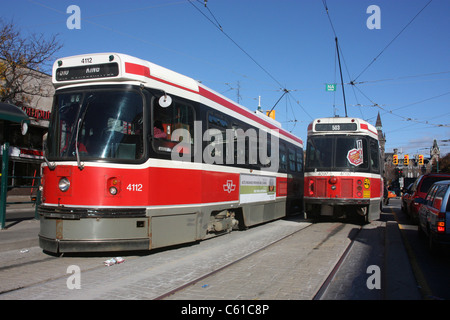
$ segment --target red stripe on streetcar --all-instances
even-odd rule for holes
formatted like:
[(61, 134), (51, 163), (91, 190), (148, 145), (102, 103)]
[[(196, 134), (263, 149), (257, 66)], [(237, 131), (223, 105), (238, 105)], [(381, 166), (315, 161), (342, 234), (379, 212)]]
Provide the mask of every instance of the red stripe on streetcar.
[(374, 134), (378, 135), (378, 133), (374, 132), (373, 131), (369, 129), (368, 125), (366, 124), (361, 123), (360, 126), (360, 128), (368, 131)]
[(201, 87), (199, 87), (199, 94), (206, 98), (232, 110), (244, 116), (265, 126), (271, 129), (278, 130), (282, 134), (287, 137), (303, 145), (303, 141), (297, 137), (287, 132), (282, 129), (263, 120), (254, 114), (243, 109), (237, 105), (217, 95), (212, 92)]
[(125, 63), (125, 72), (127, 73), (144, 76), (146, 77), (150, 77), (150, 71), (149, 67), (144, 66), (132, 63), (126, 62)]
[(303, 145), (303, 141), (299, 138), (270, 123), (263, 120), (258, 117), (254, 114), (229, 101), (202, 87), (200, 87), (198, 92), (193, 90), (156, 77), (152, 76), (148, 67), (128, 62), (125, 62), (125, 72), (128, 73), (143, 76), (184, 90), (198, 94), (229, 109), (230, 109), (250, 119), (271, 129), (278, 130), (282, 134), (287, 137)]

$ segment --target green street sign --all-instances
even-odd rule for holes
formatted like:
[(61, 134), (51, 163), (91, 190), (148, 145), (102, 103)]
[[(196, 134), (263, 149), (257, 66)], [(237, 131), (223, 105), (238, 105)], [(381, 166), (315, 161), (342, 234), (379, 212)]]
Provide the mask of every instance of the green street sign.
[(327, 92), (331, 92), (336, 91), (336, 84), (326, 84), (326, 90)]

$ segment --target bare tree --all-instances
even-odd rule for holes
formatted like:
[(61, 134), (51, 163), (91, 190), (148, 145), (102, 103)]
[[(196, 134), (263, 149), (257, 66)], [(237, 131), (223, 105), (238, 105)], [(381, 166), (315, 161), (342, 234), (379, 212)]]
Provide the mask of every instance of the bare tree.
[(62, 46), (57, 38), (56, 34), (47, 39), (43, 34), (33, 34), (25, 38), (12, 22), (6, 23), (0, 19), (0, 102), (7, 102), (19, 105), (29, 102), (30, 96), (39, 96), (44, 97), (52, 95), (45, 81), (39, 81), (45, 77), (49, 78), (43, 72), (47, 71), (53, 60), (53, 56)]

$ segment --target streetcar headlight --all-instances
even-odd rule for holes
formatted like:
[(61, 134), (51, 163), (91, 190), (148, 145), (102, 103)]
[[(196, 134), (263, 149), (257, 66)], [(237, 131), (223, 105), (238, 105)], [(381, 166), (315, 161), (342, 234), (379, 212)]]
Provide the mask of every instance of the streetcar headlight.
[(109, 191), (109, 195), (114, 196), (115, 196), (120, 193), (121, 189), (121, 182), (119, 178), (120, 177), (111, 177), (107, 179), (107, 183), (106, 186), (107, 194)]
[(69, 189), (70, 185), (70, 182), (68, 178), (64, 177), (63, 176), (60, 180), (58, 185), (60, 190), (63, 192), (65, 192)]
[(109, 191), (111, 195), (115, 195), (119, 192), (118, 191), (116, 187), (113, 186), (109, 188)]

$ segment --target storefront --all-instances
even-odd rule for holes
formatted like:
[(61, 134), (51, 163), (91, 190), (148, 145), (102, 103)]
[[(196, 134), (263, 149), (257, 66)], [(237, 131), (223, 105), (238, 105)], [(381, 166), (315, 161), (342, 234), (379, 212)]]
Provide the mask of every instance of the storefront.
[[(23, 186), (31, 185), (33, 180), (25, 177), (31, 177), (40, 176), (40, 164), (44, 161), (43, 154), (43, 137), (47, 132), (51, 115), (52, 97), (32, 97), (26, 105), (15, 106), (21, 111), (27, 115), (29, 119), (28, 129), (25, 135), (22, 134), (22, 127), (20, 123), (15, 122), (0, 118), (0, 146), (7, 142), (9, 143), (9, 155), (8, 176), (13, 177), (8, 180), (8, 186), (13, 186), (9, 191), (18, 194), (30, 193), (30, 189), (23, 190)], [(0, 158), (3, 156), (0, 149)], [(52, 81), (49, 75), (48, 81)]]

